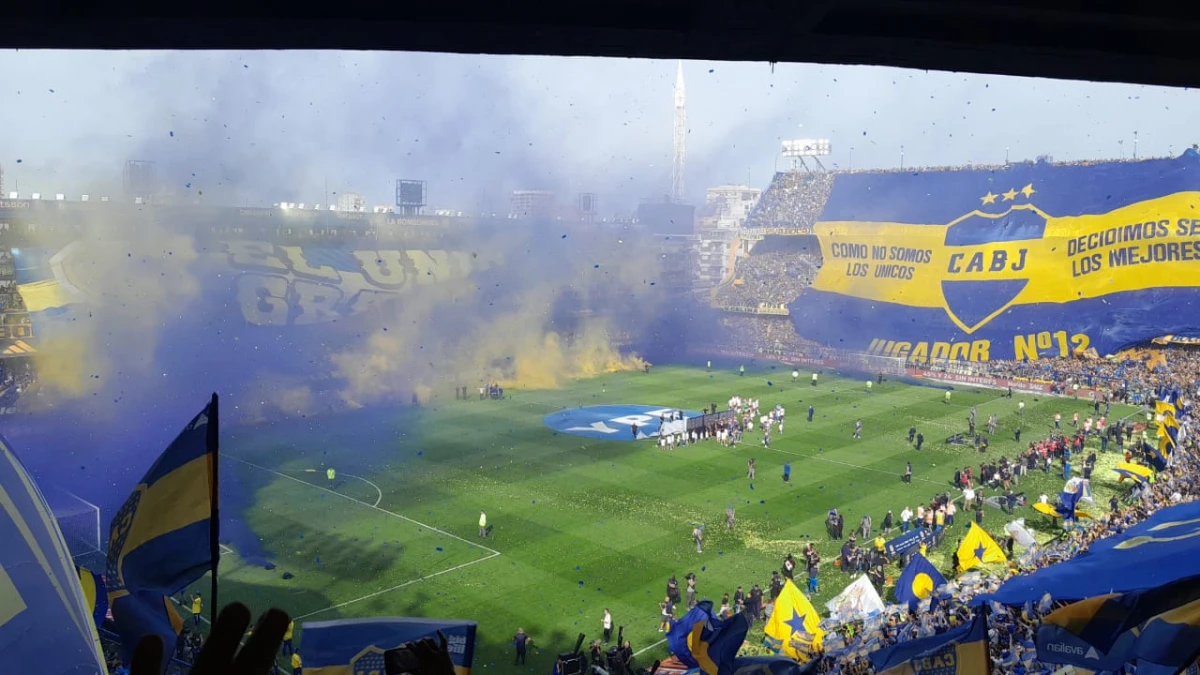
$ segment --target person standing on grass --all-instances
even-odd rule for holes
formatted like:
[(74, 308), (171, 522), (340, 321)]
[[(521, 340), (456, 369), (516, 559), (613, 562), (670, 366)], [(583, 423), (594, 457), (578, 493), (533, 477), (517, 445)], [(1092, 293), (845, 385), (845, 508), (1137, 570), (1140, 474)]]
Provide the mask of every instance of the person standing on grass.
[(481, 509), (479, 519), (479, 535), (482, 539), (487, 537), (487, 520), (486, 513)]
[(526, 661), (527, 647), (532, 639), (524, 632), (523, 628), (518, 628), (517, 632), (514, 637), (513, 641), (516, 651), (516, 656), (514, 665), (524, 665)]
[(862, 420), (858, 419), (855, 423), (855, 430), (853, 436), (854, 439), (861, 439), (862, 427)]
[(326, 472), (329, 489), (333, 490), (335, 483), (336, 473), (334, 467), (329, 467)]
[(302, 661), (298, 652), (293, 652), (290, 659), (293, 675), (302, 675)]
[(203, 602), (201, 594), (198, 592), (194, 594), (191, 604), (191, 614), (192, 612), (194, 626), (198, 627), (201, 619)]
[(730, 504), (727, 508), (726, 513), (726, 520), (727, 530), (731, 531), (734, 529), (735, 521), (735, 512), (734, 505)]
[(665, 633), (669, 631), (673, 620), (674, 604), (669, 597), (665, 597), (663, 602), (660, 605), (660, 622), (659, 633)]
[(748, 479), (753, 480), (755, 479), (755, 461), (752, 457), (748, 461)]
[(294, 625), (294, 621), (290, 621), (284, 635), (282, 647), (282, 651), (285, 655), (289, 655), (295, 652), (293, 644)]
[(790, 484), (790, 479), (791, 469), (790, 462), (785, 462), (783, 469), (783, 480), (785, 484)]
[(703, 525), (700, 525), (693, 528), (692, 535), (695, 542), (697, 553), (702, 553), (703, 547)]
[(903, 482), (911, 484), (912, 480), (912, 466), (911, 462), (906, 462), (906, 467), (905, 472), (903, 476)]
[(815, 411), (814, 406), (810, 404), (808, 408), (807, 419), (808, 422), (812, 422), (814, 417)]
[(890, 535), (894, 527), (894, 519), (892, 510), (888, 510), (882, 523), (883, 535)]
[(611, 638), (613, 621), (609, 609), (605, 608), (602, 622), (603, 632), (603, 641), (605, 644), (609, 643)]

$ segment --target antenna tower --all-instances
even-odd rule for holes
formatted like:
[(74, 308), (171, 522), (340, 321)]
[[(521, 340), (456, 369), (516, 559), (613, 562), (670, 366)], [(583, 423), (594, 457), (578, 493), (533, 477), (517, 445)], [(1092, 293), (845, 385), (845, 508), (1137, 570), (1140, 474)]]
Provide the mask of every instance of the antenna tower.
[(673, 201), (682, 201), (684, 196), (684, 170), (687, 117), (686, 112), (686, 99), (682, 67), (683, 62), (679, 61), (677, 67), (677, 76), (673, 92), (674, 107), (673, 118), (673, 158), (671, 168), (671, 191), (670, 195)]

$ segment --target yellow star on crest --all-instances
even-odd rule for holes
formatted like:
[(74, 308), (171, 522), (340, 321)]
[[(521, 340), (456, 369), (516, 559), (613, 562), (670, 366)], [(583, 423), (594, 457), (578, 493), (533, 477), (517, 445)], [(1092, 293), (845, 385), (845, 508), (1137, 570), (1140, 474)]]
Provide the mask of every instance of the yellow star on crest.
[(1015, 189), (1010, 188), (1010, 190), (1002, 195), (1004, 197), (1004, 201), (1010, 201), (1014, 199), (1018, 193)]
[(1027, 198), (1027, 199), (1031, 197), (1035, 192), (1031, 183), (1022, 188), (1020, 192)]
[(994, 194), (989, 191), (986, 195), (981, 198), (982, 203), (983, 205), (994, 204), (996, 199), (999, 195)]

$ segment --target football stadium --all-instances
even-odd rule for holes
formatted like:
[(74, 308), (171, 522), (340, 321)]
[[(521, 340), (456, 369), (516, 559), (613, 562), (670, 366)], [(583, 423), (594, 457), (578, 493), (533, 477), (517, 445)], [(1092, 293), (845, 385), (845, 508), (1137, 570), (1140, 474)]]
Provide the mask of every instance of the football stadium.
[(147, 634), (164, 640), (163, 672), (186, 673), (203, 649), (220, 607), (241, 602), (256, 617), (276, 607), (291, 618), (275, 661), (277, 671), (336, 675), (392, 672), (402, 646), (440, 635), (455, 672), (552, 674), (909, 673), (1181, 672), (1198, 661), (1194, 557), (1200, 470), (1189, 415), (1200, 377), (1200, 321), (1193, 310), (1200, 253), (1200, 150), (1142, 159), (1034, 160), (965, 166), (830, 169), (828, 139), (784, 142), (791, 164), (761, 186), (714, 186), (698, 208), (679, 195), (642, 203), (630, 218), (601, 218), (589, 193), (562, 208), (547, 191), (514, 190), (509, 214), (432, 213), (423, 180), (396, 179), (396, 206), (368, 208), (362, 196), (256, 206), (179, 195), (150, 162), (127, 162), (120, 195), (33, 194), (6, 183), (0, 206), (0, 426), (4, 461), (0, 463), (0, 654), (29, 673), (119, 673)]

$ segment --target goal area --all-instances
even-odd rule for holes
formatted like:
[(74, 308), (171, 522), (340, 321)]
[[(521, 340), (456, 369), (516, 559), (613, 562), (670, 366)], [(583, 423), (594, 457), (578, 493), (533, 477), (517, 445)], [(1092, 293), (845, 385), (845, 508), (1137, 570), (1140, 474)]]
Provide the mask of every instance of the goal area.
[(103, 542), (100, 510), (98, 506), (66, 490), (56, 490), (46, 496), (52, 512), (76, 565), (98, 572), (104, 572), (106, 554)]

